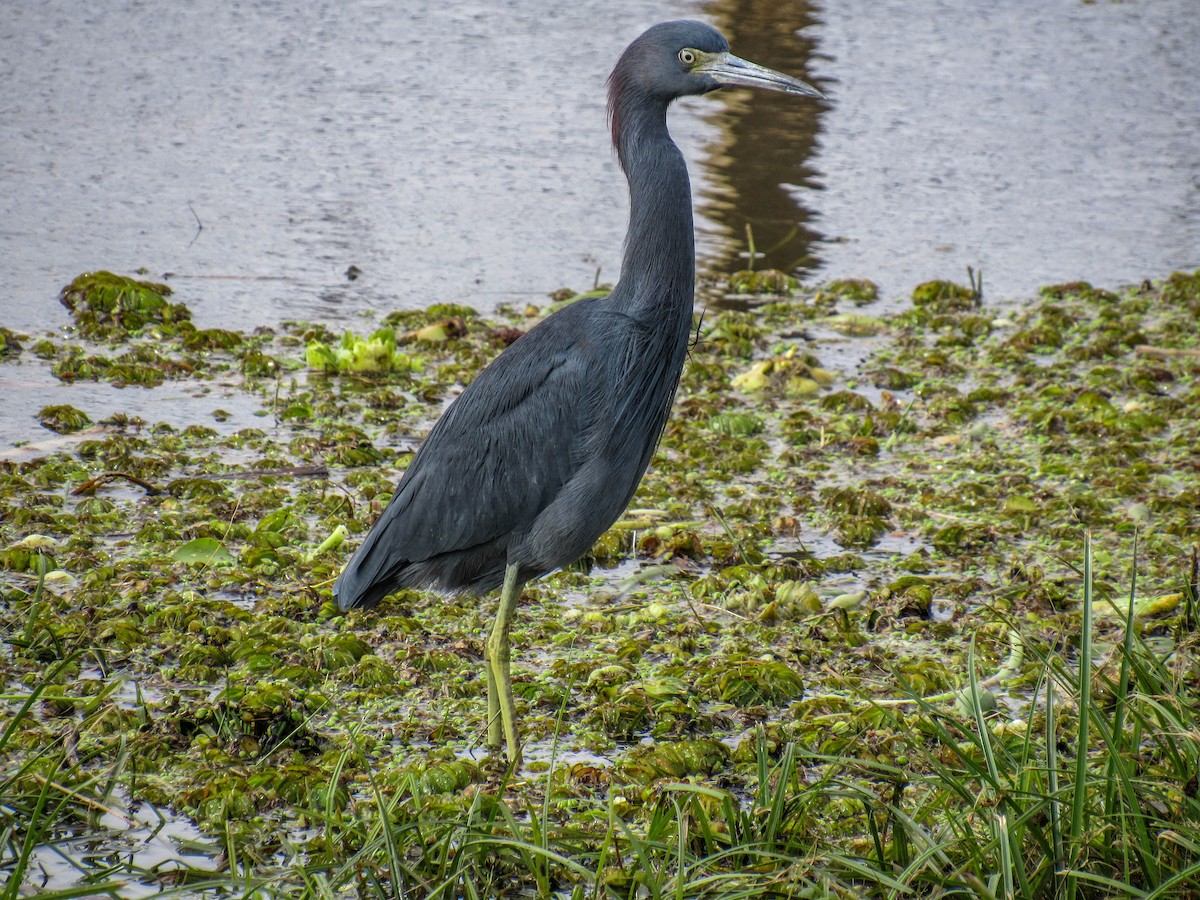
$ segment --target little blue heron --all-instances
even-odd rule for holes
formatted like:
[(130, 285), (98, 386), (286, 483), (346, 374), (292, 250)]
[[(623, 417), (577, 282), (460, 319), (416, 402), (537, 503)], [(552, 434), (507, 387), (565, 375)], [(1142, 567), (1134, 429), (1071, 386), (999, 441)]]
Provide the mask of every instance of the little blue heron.
[(549, 316), (508, 347), (447, 407), (404, 473), (388, 506), (337, 580), (333, 591), (340, 608), (369, 607), (400, 588), (426, 588), (478, 596), (501, 587), (495, 624), (485, 646), (488, 693), (488, 747), (500, 749), (502, 734), (511, 763), (520, 757), (511, 687), (509, 630), (524, 583), (578, 560), (624, 511), (649, 464), (667, 420), (687, 352), (692, 322), (695, 254), (690, 185), (684, 158), (668, 133), (665, 114), (672, 100), (729, 86), (761, 87), (809, 97), (823, 96), (803, 82), (731, 55), (727, 40), (712, 27), (692, 20), (655, 24), (625, 49), (608, 81), (608, 108), (616, 154), (628, 180), (631, 208), (620, 279), (609, 298), (585, 298)]

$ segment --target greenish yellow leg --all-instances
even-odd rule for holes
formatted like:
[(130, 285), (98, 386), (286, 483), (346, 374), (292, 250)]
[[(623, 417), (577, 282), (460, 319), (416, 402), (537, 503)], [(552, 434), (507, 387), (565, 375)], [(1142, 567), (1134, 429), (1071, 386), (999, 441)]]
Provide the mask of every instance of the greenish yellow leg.
[(487, 745), (490, 749), (497, 750), (501, 747), (502, 737), (500, 710), (495, 676), (493, 670), (491, 646), (490, 637), (485, 643), (485, 665), (487, 680), (487, 713), (488, 717), (487, 738)]
[(518, 566), (514, 564), (507, 567), (499, 600), (495, 624), (485, 646), (485, 653), (488, 672), (488, 746), (499, 749), (502, 729), (507, 748), (509, 762), (516, 763), (520, 757), (510, 671), (511, 653), (509, 639), (509, 632), (523, 585), (518, 579)]

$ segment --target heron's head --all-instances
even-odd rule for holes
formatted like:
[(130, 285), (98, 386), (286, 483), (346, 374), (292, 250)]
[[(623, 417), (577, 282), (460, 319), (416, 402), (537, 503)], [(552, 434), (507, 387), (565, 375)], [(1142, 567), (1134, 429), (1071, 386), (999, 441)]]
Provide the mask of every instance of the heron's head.
[(804, 96), (823, 97), (819, 91), (799, 80), (731, 55), (726, 38), (713, 27), (698, 21), (683, 20), (661, 23), (648, 29), (625, 50), (610, 77), (610, 104), (615, 104), (621, 94), (631, 93), (668, 103), (677, 97), (702, 94), (724, 87), (740, 86), (765, 88)]

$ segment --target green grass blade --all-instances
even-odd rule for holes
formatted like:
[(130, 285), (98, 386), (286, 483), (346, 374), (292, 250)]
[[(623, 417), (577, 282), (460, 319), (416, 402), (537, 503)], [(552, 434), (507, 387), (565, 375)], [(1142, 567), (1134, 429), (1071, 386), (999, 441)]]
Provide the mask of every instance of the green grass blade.
[(1091, 703), (1093, 604), (1093, 557), (1090, 533), (1085, 533), (1083, 603), (1078, 666), (1078, 683), (1079, 705), (1076, 738), (1076, 754), (1071, 815), (1068, 838), (1073, 857), (1071, 870), (1066, 883), (1067, 900), (1073, 900), (1077, 894), (1078, 874), (1075, 867), (1083, 852), (1087, 825), (1088, 773)]

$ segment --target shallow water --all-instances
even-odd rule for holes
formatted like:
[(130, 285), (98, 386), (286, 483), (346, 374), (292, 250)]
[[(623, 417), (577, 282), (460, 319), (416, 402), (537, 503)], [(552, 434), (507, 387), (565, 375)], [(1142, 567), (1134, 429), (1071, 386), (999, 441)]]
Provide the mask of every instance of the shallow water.
[(1141, 4), (1023, 1), (986, 8), (962, 0), (931, 2), (918, 12), (901, 0), (772, 3), (621, 0), (595, 5), (381, 3), (159, 5), (131, 1), (92, 7), (54, 0), (9, 6), (0, 37), (0, 279), (0, 324), (36, 332), (68, 321), (55, 293), (79, 272), (102, 267), (167, 274), (202, 326), (250, 327), (287, 318), (345, 320), (362, 312), (450, 300), (481, 307), (617, 277), (626, 212), (624, 186), (606, 142), (603, 80), (623, 45), (653, 20), (676, 16), (705, 16), (729, 33), (735, 52), (818, 82), (831, 104), (745, 91), (684, 101), (673, 115), (672, 127), (691, 162), (698, 203), (702, 263), (719, 270), (738, 266), (749, 222), (759, 249), (775, 248), (760, 265), (796, 266), (812, 279), (846, 275), (872, 277), (893, 297), (935, 275), (964, 279), (967, 264), (983, 269), (990, 299), (1022, 296), (1044, 282), (1079, 278), (1112, 285), (1200, 265), (1200, 53), (1200, 21), (1190, 0)]
[(220, 848), (205, 838), (190, 820), (146, 802), (130, 803), (124, 791), (118, 789), (110, 799), (110, 805), (92, 830), (85, 834), (56, 836), (55, 841), (33, 848), (30, 860), (31, 884), (45, 892), (79, 889), (81, 873), (111, 870), (123, 859), (136, 860), (137, 877), (124, 873), (117, 880), (121, 897), (127, 900), (160, 894), (176, 875), (219, 871)]
[(117, 387), (107, 382), (64, 383), (55, 378), (46, 365), (32, 362), (21, 365), (0, 365), (0, 394), (3, 398), (3, 414), (0, 418), (0, 460), (23, 461), (37, 458), (81, 441), (93, 439), (106, 430), (102, 424), (71, 435), (54, 434), (41, 427), (36, 417), (39, 410), (50, 405), (71, 405), (85, 411), (93, 422), (101, 422), (123, 413), (137, 415), (149, 426), (162, 421), (180, 429), (193, 425), (201, 425), (223, 433), (232, 433), (244, 428), (260, 427), (271, 420), (263, 399), (229, 383), (194, 381), (169, 381), (156, 388)]
[(1200, 19), (1192, 0), (1147, 4), (1026, 0), (988, 5), (942, 0), (921, 4), (919, 16), (910, 2), (851, 0), (828, 5), (819, 34), (820, 72), (834, 78), (835, 108), (823, 118), (816, 164), (824, 190), (812, 195), (827, 270), (871, 276), (896, 294), (934, 275), (964, 281), (967, 264), (984, 270), (988, 299), (1025, 297), (1042, 284), (1080, 279), (1111, 287), (1200, 266)]

